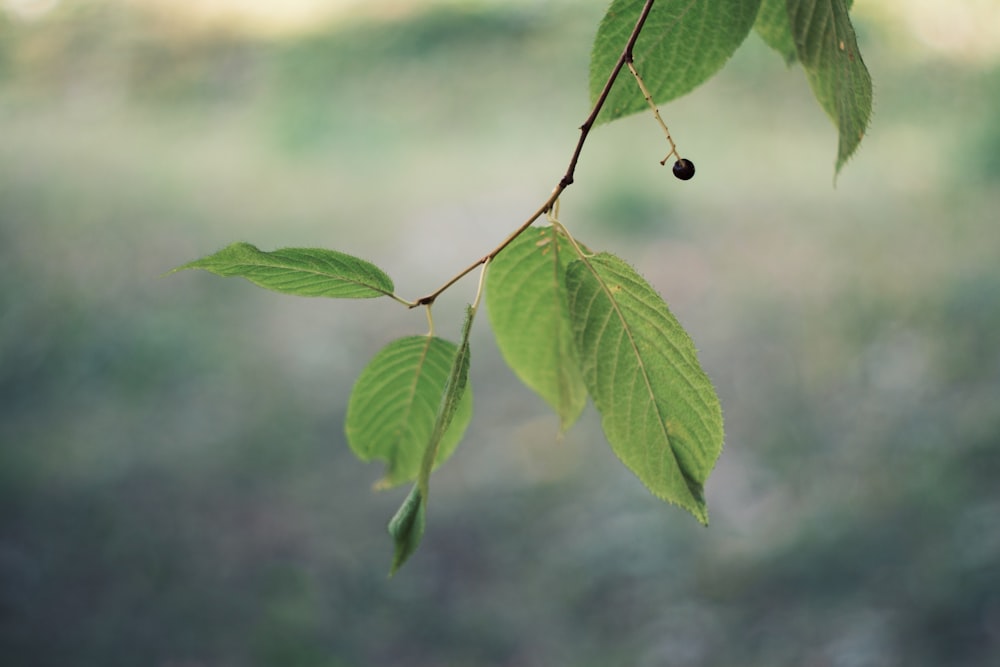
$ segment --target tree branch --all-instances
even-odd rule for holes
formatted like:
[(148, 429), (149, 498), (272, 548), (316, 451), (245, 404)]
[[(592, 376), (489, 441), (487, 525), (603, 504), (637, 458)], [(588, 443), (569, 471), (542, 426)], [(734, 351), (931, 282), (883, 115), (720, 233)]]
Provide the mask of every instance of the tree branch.
[(490, 252), (461, 271), (432, 293), (418, 299), (410, 306), (411, 308), (423, 305), (430, 306), (442, 293), (479, 266), (491, 260), (519, 236), (539, 218), (551, 209), (563, 191), (574, 182), (575, 169), (584, 145), (593, 126), (609, 95), (613, 85), (624, 65), (632, 60), (632, 51), (651, 10), (655, 0), (646, 0), (631, 34), (623, 50), (604, 85), (591, 111), (580, 128), (581, 133), (572, 155), (568, 168), (553, 191), (545, 202), (512, 233)]
[(563, 189), (574, 182), (574, 175), (576, 166), (585, 141), (607, 99), (613, 85), (625, 63), (633, 60), (633, 49), (655, 0), (647, 0), (644, 5), (634, 28), (625, 46), (605, 84), (591, 112), (580, 128), (581, 134), (567, 170), (559, 184)]

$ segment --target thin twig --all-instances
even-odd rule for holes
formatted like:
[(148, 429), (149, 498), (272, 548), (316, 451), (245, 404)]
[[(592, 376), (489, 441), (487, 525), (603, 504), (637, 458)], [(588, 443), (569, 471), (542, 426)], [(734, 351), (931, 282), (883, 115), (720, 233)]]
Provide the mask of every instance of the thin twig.
[(564, 188), (573, 183), (576, 165), (587, 137), (607, 99), (617, 77), (625, 63), (633, 59), (633, 49), (655, 0), (647, 0), (644, 5), (636, 24), (625, 46), (605, 84), (590, 114), (580, 128), (581, 134), (567, 170), (560, 182), (560, 187)]
[(646, 0), (635, 25), (625, 46), (610, 74), (590, 113), (580, 128), (581, 133), (566, 171), (550, 195), (538, 209), (494, 249), (461, 271), (432, 293), (416, 300), (410, 307), (432, 304), (438, 296), (480, 265), (490, 261), (534, 223), (540, 217), (550, 210), (564, 190), (573, 183), (576, 166), (584, 145), (591, 130), (610, 93), (613, 85), (625, 63), (632, 61), (632, 51), (651, 10), (655, 0)]

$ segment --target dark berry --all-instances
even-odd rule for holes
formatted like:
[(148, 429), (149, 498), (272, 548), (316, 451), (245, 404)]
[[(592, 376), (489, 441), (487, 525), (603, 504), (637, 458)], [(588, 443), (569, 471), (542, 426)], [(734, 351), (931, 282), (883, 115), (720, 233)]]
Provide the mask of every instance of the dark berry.
[(681, 180), (690, 180), (695, 174), (695, 165), (687, 159), (681, 158), (674, 163), (672, 170), (675, 177)]

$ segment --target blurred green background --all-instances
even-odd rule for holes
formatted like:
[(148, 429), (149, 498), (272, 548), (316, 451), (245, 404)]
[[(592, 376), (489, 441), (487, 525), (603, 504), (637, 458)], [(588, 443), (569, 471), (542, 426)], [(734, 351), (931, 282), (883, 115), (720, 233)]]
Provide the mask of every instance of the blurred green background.
[[(875, 122), (860, 152), (833, 185), (836, 132), (812, 99), (804, 79), (752, 36), (716, 80), (662, 110), (682, 151), (699, 166), (695, 180), (681, 184), (657, 164), (668, 149), (648, 114), (598, 128), (585, 148), (576, 183), (563, 197), (561, 218), (582, 241), (629, 258), (662, 293), (693, 336), (721, 396), (727, 422), (726, 448), (707, 487), (711, 528), (656, 500), (613, 458), (592, 409), (563, 439), (555, 418), (504, 366), (482, 317), (473, 339), (474, 421), (454, 458), (434, 475), (428, 532), (420, 551), (392, 581), (386, 523), (406, 491), (372, 492), (381, 470), (353, 459), (341, 433), (349, 389), (367, 360), (393, 337), (426, 331), (424, 315), (387, 301), (339, 302), (285, 297), (195, 271), (163, 278), (168, 269), (242, 239), (263, 247), (325, 246), (365, 257), (388, 269), (403, 296), (416, 299), (494, 245), (546, 197), (564, 170), (586, 112), (586, 58), (604, 2), (367, 3), (298, 27), (194, 17), (175, 4), (7, 0), (0, 7), (0, 663), (11, 666), (607, 666), (964, 666), (1000, 664), (1000, 167), (1000, 60), (989, 52), (945, 48), (913, 28), (928, 3), (856, 3), (863, 50), (876, 83)], [(455, 339), (474, 280), (456, 285), (434, 308), (439, 333)]]

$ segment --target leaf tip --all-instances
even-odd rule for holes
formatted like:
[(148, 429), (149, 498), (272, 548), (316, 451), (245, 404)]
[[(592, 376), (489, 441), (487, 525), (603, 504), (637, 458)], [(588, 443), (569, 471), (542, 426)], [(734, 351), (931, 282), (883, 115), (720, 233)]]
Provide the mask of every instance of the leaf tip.
[[(667, 501), (680, 507), (690, 513), (703, 527), (708, 527), (709, 523), (709, 518), (707, 506), (703, 495), (700, 491), (697, 493), (692, 492), (691, 497), (685, 500), (668, 498)], [(687, 502), (691, 500), (695, 502)]]
[(158, 278), (165, 278), (184, 270), (191, 268), (189, 264), (186, 264), (174, 267), (160, 274)]
[(394, 542), (394, 553), (389, 575), (391, 579), (417, 549), (422, 539), (425, 527), (425, 496), (421, 491), (419, 485), (414, 486), (396, 513), (388, 523), (387, 529)]
[(709, 518), (707, 509), (707, 505), (701, 504), (697, 509), (697, 511), (692, 511), (692, 513), (701, 525), (705, 527), (709, 527)]

